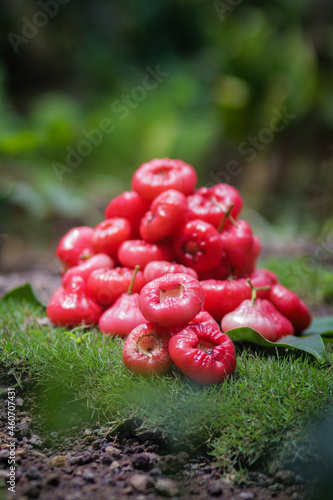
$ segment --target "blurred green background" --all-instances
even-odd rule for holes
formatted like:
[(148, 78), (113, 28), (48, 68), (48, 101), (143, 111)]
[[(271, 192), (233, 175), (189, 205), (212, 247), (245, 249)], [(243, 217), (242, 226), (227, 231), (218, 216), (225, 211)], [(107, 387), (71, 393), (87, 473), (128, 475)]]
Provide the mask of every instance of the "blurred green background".
[(159, 1), (107, 0), (1, 0), (0, 20), (0, 242), (3, 268), (22, 267), (35, 263), (37, 255), (52, 253), (60, 236), (75, 224), (96, 225), (102, 218), (104, 209), (111, 197), (128, 188), (133, 172), (141, 163), (156, 157), (180, 158), (196, 167), (200, 186), (226, 181), (240, 189), (246, 208), (244, 218), (272, 231), (317, 238), (325, 221), (332, 220), (333, 196), (333, 3), (329, 0), (278, 0), (265, 2), (233, 0), (163, 0)]

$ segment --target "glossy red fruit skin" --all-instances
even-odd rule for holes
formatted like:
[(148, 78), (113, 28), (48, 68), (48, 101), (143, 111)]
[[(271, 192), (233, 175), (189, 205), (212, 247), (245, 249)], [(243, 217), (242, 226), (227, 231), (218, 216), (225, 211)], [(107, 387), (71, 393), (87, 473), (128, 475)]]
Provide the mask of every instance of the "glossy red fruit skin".
[(276, 330), (276, 341), (285, 336), (290, 335), (294, 335), (294, 328), (292, 324), (285, 316), (281, 314), (269, 300), (262, 300), (262, 307), (263, 311), (270, 315), (273, 320)]
[(256, 299), (254, 303), (251, 299), (246, 299), (234, 310), (224, 316), (221, 322), (221, 330), (226, 333), (234, 328), (245, 327), (249, 327), (257, 331), (269, 341), (274, 342), (277, 340), (277, 332), (274, 320), (269, 311), (269, 306), (273, 305), (265, 299)]
[(97, 324), (104, 309), (97, 302), (89, 291), (83, 278), (79, 276), (73, 276), (70, 280), (65, 288), (59, 287), (52, 296), (47, 307), (47, 316), (55, 325), (62, 326), (66, 326), (70, 328), (83, 324), (90, 326)]
[(208, 271), (218, 265), (223, 251), (223, 243), (217, 230), (210, 224), (201, 220), (193, 220), (181, 227), (174, 239), (174, 247), (175, 255), (182, 264), (195, 270), (199, 273), (203, 273)]
[(166, 274), (148, 283), (142, 288), (139, 298), (139, 306), (142, 313), (146, 319), (154, 323), (167, 328), (174, 328), (186, 325), (189, 322), (199, 313), (202, 308), (204, 300), (204, 292), (198, 280), (189, 275), (177, 273), (175, 274)]
[(164, 159), (154, 159), (141, 165), (135, 172), (132, 178), (132, 189), (138, 193), (144, 198), (151, 201), (164, 191), (171, 189), (175, 189), (186, 195), (193, 193), (197, 180), (196, 170), (190, 165), (178, 159), (162, 158)]
[(212, 316), (206, 311), (202, 309), (195, 317), (191, 322), (192, 323), (210, 324), (214, 326), (215, 328), (220, 329), (220, 326)]
[(251, 257), (248, 262), (246, 266), (239, 270), (235, 273), (235, 277), (240, 277), (244, 274), (250, 274), (254, 272), (256, 267), (258, 258), (261, 252), (261, 243), (257, 235), (253, 234), (253, 247)]
[(214, 267), (205, 272), (199, 273), (199, 281), (212, 279), (217, 280), (225, 280), (232, 277), (232, 271), (231, 266), (226, 255), (224, 251), (221, 254), (219, 263)]
[[(242, 208), (243, 202), (240, 194), (237, 189), (227, 184), (218, 184), (210, 188), (204, 187), (197, 189), (193, 194), (188, 197), (188, 206), (189, 220), (200, 219), (212, 224), (216, 228), (218, 228), (222, 222), (225, 214), (231, 205), (234, 205), (230, 213), (235, 220), (237, 218)], [(228, 218), (223, 226), (226, 227), (232, 224)], [(217, 202), (220, 206), (216, 205)]]
[(147, 322), (139, 309), (138, 302), (139, 294), (137, 293), (130, 294), (125, 293), (120, 296), (110, 308), (103, 312), (98, 323), (100, 331), (111, 336), (117, 336), (124, 338), (137, 326)]
[(77, 265), (80, 263), (82, 258), (95, 253), (92, 244), (92, 240), (94, 229), (87, 226), (78, 226), (69, 230), (60, 240), (56, 250), (56, 255), (65, 266), (69, 267)]
[(187, 221), (187, 200), (184, 194), (174, 189), (170, 189), (162, 193), (153, 200), (149, 209), (141, 219), (140, 228), (140, 234), (142, 239), (148, 242), (155, 242), (160, 241), (174, 234), (178, 229), (182, 225)]
[(281, 284), (275, 283), (270, 289), (268, 298), (278, 310), (282, 314), (293, 324), (296, 333), (300, 333), (311, 325), (312, 315), (304, 302), (291, 290)]
[(141, 197), (136, 191), (125, 191), (111, 200), (105, 210), (105, 218), (108, 219), (114, 217), (119, 217), (127, 219), (130, 223), (132, 229), (131, 238), (137, 238), (139, 235), (139, 228), (141, 219), (149, 208), (150, 202)]
[(144, 269), (144, 275), (146, 282), (152, 281), (152, 280), (160, 277), (165, 274), (172, 273), (179, 273), (188, 274), (194, 278), (198, 279), (198, 275), (196, 271), (191, 268), (176, 263), (172, 263), (168, 261), (150, 261)]
[(154, 260), (172, 260), (173, 256), (173, 252), (171, 246), (167, 243), (152, 243), (141, 240), (127, 240), (121, 244), (118, 250), (118, 259), (121, 264), (126, 267), (133, 268), (133, 270), (137, 264), (143, 270), (148, 263)]
[(132, 229), (130, 223), (126, 218), (114, 217), (104, 220), (95, 227), (92, 239), (92, 245), (95, 253), (105, 253), (115, 260), (117, 257), (118, 249), (121, 243), (122, 243), (130, 238)]
[(236, 226), (230, 225), (222, 230), (221, 237), (228, 262), (229, 262), (233, 273), (239, 275), (244, 274), (248, 271), (248, 267), (253, 259), (253, 245), (254, 243), (252, 230), (249, 224), (244, 220), (238, 220)]
[(107, 254), (99, 253), (88, 258), (82, 261), (79, 265), (69, 268), (63, 276), (62, 279), (62, 286), (66, 288), (66, 286), (73, 276), (78, 276), (82, 277), (86, 282), (92, 271), (99, 269), (110, 269), (114, 267), (114, 262)]
[(228, 280), (215, 280), (211, 279), (209, 280), (199, 281), (205, 293), (205, 299), (203, 308), (209, 312), (218, 323), (220, 323), (222, 318), (227, 314), (235, 309), (240, 305), (243, 300), (251, 298), (251, 289), (249, 284), (246, 279)]
[[(101, 269), (92, 272), (88, 278), (87, 283), (88, 288), (96, 300), (105, 307), (110, 307), (123, 293), (127, 292), (133, 278), (134, 270), (124, 267), (116, 267), (112, 269)], [(139, 292), (146, 282), (143, 275), (142, 271), (138, 271), (133, 285), (132, 292), (137, 293)]]
[(171, 338), (169, 342), (169, 352), (173, 361), (180, 371), (192, 380), (204, 385), (209, 385), (219, 383), (226, 379), (236, 368), (235, 346), (229, 337), (211, 324), (195, 323), (191, 323), (173, 336)]
[(123, 361), (126, 367), (131, 371), (139, 375), (146, 377), (153, 375), (161, 375), (168, 371), (173, 366), (173, 362), (169, 354), (168, 345), (171, 335), (170, 330), (149, 322), (138, 326), (132, 330), (125, 340), (123, 348)]

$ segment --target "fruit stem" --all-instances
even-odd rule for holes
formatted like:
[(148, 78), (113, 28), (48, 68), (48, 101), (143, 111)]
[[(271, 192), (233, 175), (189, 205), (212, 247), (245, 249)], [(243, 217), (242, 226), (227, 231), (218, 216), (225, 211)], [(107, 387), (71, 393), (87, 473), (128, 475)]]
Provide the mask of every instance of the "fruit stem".
[(254, 304), (256, 299), (257, 299), (257, 291), (264, 290), (268, 290), (270, 289), (270, 285), (255, 287), (254, 286), (251, 281), (250, 278), (247, 278), (247, 282), (249, 283), (251, 290), (251, 301), (252, 305)]
[(253, 306), (257, 297), (256, 290), (256, 289), (253, 285), (249, 277), (247, 280), (247, 282), (248, 282), (251, 289), (251, 303)]
[(213, 198), (212, 201), (213, 204), (219, 208), (224, 214), (224, 216), (222, 220), (217, 229), (217, 230), (220, 234), (227, 219), (228, 218), (229, 218), (233, 225), (237, 228), (238, 226), (235, 220), (231, 215), (231, 212), (234, 207), (234, 204), (231, 204), (225, 212), (224, 210), (220, 203), (219, 204), (215, 198)]
[(128, 290), (128, 295), (131, 295), (137, 273), (140, 268), (139, 264), (138, 266), (137, 264), (135, 267), (133, 276), (130, 284)]

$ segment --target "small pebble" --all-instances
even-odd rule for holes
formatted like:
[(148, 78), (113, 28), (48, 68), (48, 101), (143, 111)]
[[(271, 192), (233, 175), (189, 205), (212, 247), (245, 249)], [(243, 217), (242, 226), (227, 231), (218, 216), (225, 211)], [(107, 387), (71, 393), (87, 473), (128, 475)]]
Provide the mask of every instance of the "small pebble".
[(34, 466), (32, 466), (26, 471), (25, 475), (28, 479), (33, 480), (37, 480), (41, 479), (41, 474), (38, 469)]
[(252, 500), (254, 498), (254, 494), (252, 492), (244, 491), (239, 494), (239, 498), (242, 500)]
[(95, 481), (95, 475), (92, 471), (88, 470), (82, 474), (82, 478), (86, 481), (90, 483), (94, 483)]
[(166, 478), (161, 478), (156, 481), (156, 482), (154, 486), (156, 491), (163, 496), (168, 497), (173, 497), (178, 495), (179, 491), (177, 485), (173, 480)]
[(223, 494), (223, 490), (220, 481), (216, 481), (214, 482), (213, 482), (208, 486), (207, 491), (210, 496), (219, 496)]
[(143, 474), (137, 473), (133, 475), (132, 475), (129, 481), (131, 486), (132, 486), (138, 491), (142, 492), (146, 490), (152, 483), (151, 477), (147, 474)]
[(64, 455), (56, 455), (50, 459), (50, 465), (56, 467), (63, 467), (65, 464), (67, 460), (67, 457)]

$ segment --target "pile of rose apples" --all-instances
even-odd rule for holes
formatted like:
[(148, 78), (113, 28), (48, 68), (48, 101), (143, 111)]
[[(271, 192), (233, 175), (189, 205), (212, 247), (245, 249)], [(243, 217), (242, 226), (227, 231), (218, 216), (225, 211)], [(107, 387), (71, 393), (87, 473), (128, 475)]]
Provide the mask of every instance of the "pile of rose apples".
[(235, 346), (227, 334), (230, 329), (246, 326), (253, 328), (271, 342), (287, 335), (299, 334), (311, 323), (311, 315), (306, 305), (295, 293), (279, 283), (277, 276), (268, 270), (255, 268), (261, 248), (260, 241), (246, 221), (239, 218), (243, 202), (238, 190), (227, 184), (196, 188), (197, 176), (194, 167), (182, 161), (165, 158), (144, 163), (133, 173), (131, 189), (111, 199), (105, 211), (105, 219), (94, 227), (81, 226), (72, 228), (60, 240), (56, 253), (62, 264), (62, 284), (54, 293), (47, 308), (48, 317), (54, 324), (68, 327), (97, 325), (104, 334), (124, 338), (123, 361), (128, 369), (144, 376), (164, 373), (174, 365), (189, 378), (205, 385), (221, 382), (236, 369)]

